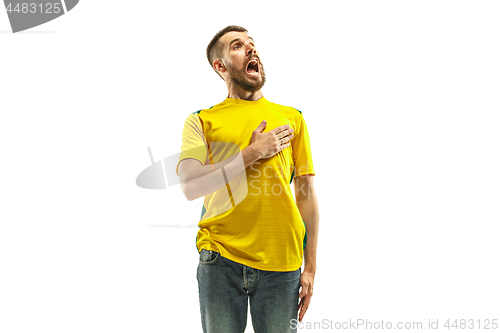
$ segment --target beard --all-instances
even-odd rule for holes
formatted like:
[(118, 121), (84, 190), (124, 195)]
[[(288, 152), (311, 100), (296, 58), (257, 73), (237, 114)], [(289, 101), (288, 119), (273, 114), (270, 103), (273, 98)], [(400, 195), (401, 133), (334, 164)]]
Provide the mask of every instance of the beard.
[(246, 74), (246, 68), (243, 69), (239, 68), (233, 67), (229, 64), (226, 66), (228, 70), (230, 81), (245, 90), (253, 93), (259, 90), (265, 85), (266, 79), (264, 70), (263, 65), (259, 60), (259, 66), (260, 77), (252, 77)]

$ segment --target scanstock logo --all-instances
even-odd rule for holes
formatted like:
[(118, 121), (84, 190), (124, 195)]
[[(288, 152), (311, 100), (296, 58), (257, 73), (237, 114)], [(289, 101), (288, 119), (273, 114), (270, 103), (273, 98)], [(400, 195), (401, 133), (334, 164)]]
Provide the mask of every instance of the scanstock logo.
[(5, 6), (13, 33), (29, 29), (40, 25), (55, 19), (65, 14), (75, 7), (80, 0), (4, 0)]

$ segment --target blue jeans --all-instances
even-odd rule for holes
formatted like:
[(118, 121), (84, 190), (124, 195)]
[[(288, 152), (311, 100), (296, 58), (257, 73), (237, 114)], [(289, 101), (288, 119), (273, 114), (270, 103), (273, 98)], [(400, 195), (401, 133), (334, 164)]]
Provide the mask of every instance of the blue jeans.
[(298, 308), (301, 268), (295, 271), (286, 272), (266, 271), (255, 269), (228, 259), (222, 256), (218, 252), (201, 249), (197, 274), (202, 325), (204, 333), (241, 333), (245, 331), (247, 320), (248, 304), (250, 300), (250, 310), (253, 328), (257, 333), (283, 333), (298, 332), (291, 328), (291, 320), (298, 318)]

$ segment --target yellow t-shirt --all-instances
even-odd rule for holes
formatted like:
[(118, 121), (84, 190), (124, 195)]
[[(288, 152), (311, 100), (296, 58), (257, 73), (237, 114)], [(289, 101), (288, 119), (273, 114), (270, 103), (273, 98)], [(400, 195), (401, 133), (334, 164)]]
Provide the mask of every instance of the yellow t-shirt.
[(217, 251), (224, 257), (256, 269), (271, 271), (293, 271), (301, 268), (307, 236), (305, 224), (295, 202), (290, 184), (294, 177), (310, 174), (315, 176), (307, 127), (302, 112), (292, 107), (271, 103), (263, 97), (256, 101), (228, 98), (208, 109), (203, 109), (188, 115), (184, 125), (180, 161), (187, 158), (197, 159), (204, 165), (216, 164), (238, 153), (250, 144), (252, 133), (263, 120), (268, 121), (264, 133), (286, 124), (295, 130), (289, 146), (270, 158), (256, 161), (226, 186), (215, 192), (205, 196), (195, 244), (199, 253), (203, 249)]

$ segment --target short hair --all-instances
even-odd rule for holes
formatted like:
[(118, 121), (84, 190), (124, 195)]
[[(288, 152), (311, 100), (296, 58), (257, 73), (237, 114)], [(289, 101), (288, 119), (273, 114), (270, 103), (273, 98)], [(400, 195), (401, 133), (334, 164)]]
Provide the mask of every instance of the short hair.
[(217, 59), (224, 59), (223, 53), (223, 49), (221, 44), (219, 40), (222, 36), (229, 32), (235, 31), (238, 32), (249, 32), (245, 28), (235, 25), (231, 25), (219, 31), (213, 38), (208, 45), (206, 52), (207, 58), (213, 70), (222, 78), (219, 72), (213, 68), (213, 62)]

